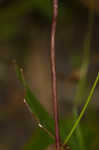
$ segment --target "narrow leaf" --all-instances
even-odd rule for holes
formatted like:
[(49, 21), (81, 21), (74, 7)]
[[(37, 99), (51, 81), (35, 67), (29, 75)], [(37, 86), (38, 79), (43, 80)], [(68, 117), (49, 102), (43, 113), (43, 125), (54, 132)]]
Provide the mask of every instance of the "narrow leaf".
[(53, 135), (54, 135), (54, 121), (47, 111), (46, 111), (40, 103), (39, 101), (32, 92), (25, 81), (24, 78), (23, 74), (22, 69), (19, 68), (18, 65), (15, 64), (15, 66), (16, 72), (18, 77), (25, 89), (25, 99), (31, 110), (31, 111), (35, 117), (36, 116), (39, 120), (39, 123), (45, 128)]
[(99, 72), (98, 74), (92, 88), (89, 95), (83, 108), (77, 120), (73, 126), (70, 132), (69, 133), (69, 134), (66, 138), (64, 142), (64, 145), (68, 142), (74, 132), (77, 127), (85, 112), (92, 97), (96, 86), (99, 80)]

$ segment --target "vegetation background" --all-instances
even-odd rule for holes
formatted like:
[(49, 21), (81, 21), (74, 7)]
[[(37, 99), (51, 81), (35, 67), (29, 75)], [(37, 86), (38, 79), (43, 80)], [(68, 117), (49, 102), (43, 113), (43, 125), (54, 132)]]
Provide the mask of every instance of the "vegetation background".
[[(49, 52), (50, 44), (50, 34), (52, 11), (52, 1), (48, 0), (8, 0), (2, 0), (0, 3), (0, 149), (5, 150), (13, 150), (28, 149), (28, 143), (32, 143), (35, 137), (38, 137), (35, 127), (35, 122), (32, 122), (32, 119), (23, 102), (24, 95), (24, 91), (16, 76), (13, 64), (11, 63), (14, 58), (18, 64), (24, 68), (25, 77), (30, 87), (42, 104), (48, 111), (52, 115), (51, 89), (50, 64)], [(83, 105), (97, 74), (99, 67), (99, 44), (98, 40), (99, 30), (99, 5), (98, 0), (94, 0), (94, 16), (92, 20), (90, 19), (92, 15), (90, 12), (90, 5), (89, 1), (67, 0), (59, 0), (59, 15), (57, 28), (56, 43), (56, 57), (57, 81), (58, 95), (60, 106), (60, 112), (62, 115), (68, 122), (68, 126), (72, 125), (73, 119), (72, 120), (74, 106), (76, 106), (79, 112)], [(98, 146), (99, 136), (98, 132), (99, 128), (99, 118), (98, 120), (99, 106), (98, 98), (99, 96), (99, 87), (97, 86), (91, 103), (81, 123), (81, 127), (83, 131), (83, 136), (85, 144), (86, 149), (98, 150)], [(88, 43), (86, 42), (88, 36)], [(31, 147), (30, 150), (34, 148)]]

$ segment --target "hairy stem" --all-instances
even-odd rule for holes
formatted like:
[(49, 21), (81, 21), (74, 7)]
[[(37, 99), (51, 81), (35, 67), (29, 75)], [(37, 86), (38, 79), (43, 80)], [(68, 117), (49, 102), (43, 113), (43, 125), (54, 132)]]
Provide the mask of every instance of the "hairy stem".
[(52, 88), (53, 104), (54, 113), (55, 127), (55, 134), (56, 146), (56, 150), (60, 150), (60, 143), (59, 128), (59, 121), (58, 106), (57, 96), (56, 83), (56, 71), (55, 56), (55, 39), (56, 27), (58, 12), (58, 0), (53, 0), (53, 13), (52, 20), (51, 35), (51, 44), (50, 42), (51, 46), (51, 50), (50, 48), (51, 54), (51, 65), (52, 81)]

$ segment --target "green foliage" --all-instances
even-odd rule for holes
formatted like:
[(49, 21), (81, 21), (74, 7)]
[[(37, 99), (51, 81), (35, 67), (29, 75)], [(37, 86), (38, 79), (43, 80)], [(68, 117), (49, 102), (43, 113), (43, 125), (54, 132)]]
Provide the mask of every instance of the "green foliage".
[(0, 10), (0, 36), (5, 39), (6, 38), (10, 38), (16, 35), (16, 34), (19, 30), (20, 20), (21, 22), (22, 17), (23, 17), (31, 12), (34, 14), (36, 13), (39, 14), (44, 17), (48, 19), (49, 20), (51, 19), (52, 13), (51, 1), (47, 0), (22, 0), (20, 1), (12, 2), (11, 4), (1, 9)]
[[(52, 136), (50, 136), (50, 133), (54, 136), (54, 120), (52, 118), (36, 98), (29, 88), (24, 79), (23, 73), (22, 69), (20, 69), (16, 64), (15, 66), (17, 75), (19, 79), (23, 85), (25, 89), (25, 97), (26, 101), (30, 108), (35, 118), (35, 115), (38, 119), (38, 123), (39, 123), (44, 127), (40, 129), (37, 129), (37, 134), (33, 141), (25, 147), (25, 150), (27, 149), (30, 150), (34, 147), (36, 149), (44, 150), (48, 145), (54, 143), (54, 140)], [(75, 119), (76, 117), (77, 119), (72, 128), (72, 120), (74, 120), (72, 117), (69, 123), (67, 119), (66, 121), (61, 119), (60, 122), (60, 132), (62, 143), (64, 142), (63, 146), (64, 145), (67, 144), (68, 140), (69, 142), (70, 147), (71, 145), (72, 150), (76, 150), (77, 146), (80, 147), (77, 149), (82, 150), (83, 142), (81, 135), (80, 127), (78, 126), (80, 121), (82, 118), (86, 110), (94, 92), (96, 85), (99, 79), (99, 72), (97, 76), (97, 77), (94, 83), (90, 93), (82, 110), (78, 118), (77, 118), (75, 113)], [(45, 130), (43, 132), (43, 128), (47, 130), (47, 133), (44, 132)], [(39, 145), (41, 145), (37, 143), (42, 143), (40, 148)], [(75, 133), (74, 132), (77, 127), (77, 129)], [(71, 132), (70, 130), (71, 128)], [(49, 134), (47, 134), (48, 132)], [(70, 134), (67, 134), (68, 133)], [(66, 136), (67, 135), (69, 136)]]
[[(89, 22), (88, 31), (85, 37), (84, 44), (84, 58), (81, 67), (81, 73), (85, 75), (81, 78), (81, 79), (78, 84), (77, 92), (75, 98), (75, 102), (73, 110), (73, 115), (75, 115), (68, 120), (62, 119), (61, 118), (59, 123), (60, 131), (60, 135), (61, 141), (62, 146), (66, 146), (64, 145), (69, 144), (72, 150), (85, 150), (88, 148), (90, 149), (91, 148), (90, 146), (91, 144), (88, 145), (86, 144), (89, 140), (89, 136), (87, 135), (92, 135), (92, 133), (87, 131), (87, 132), (81, 127), (83, 126), (79, 124), (81, 120), (84, 115), (89, 103), (90, 102), (94, 92), (96, 86), (99, 80), (99, 72), (98, 74), (91, 90), (89, 95), (81, 112), (79, 116), (78, 117), (77, 109), (78, 101), (82, 102), (81, 101), (85, 91), (86, 83), (86, 76), (89, 64), (90, 58), (90, 48), (91, 36), (93, 21), (93, 14), (94, 16), (92, 9), (91, 10), (91, 14), (89, 18)], [(49, 114), (43, 107), (35, 96), (30, 89), (24, 79), (24, 76), (22, 71), (16, 64), (16, 72), (19, 79), (23, 85), (25, 89), (25, 100), (34, 116), (34, 119), (36, 116), (37, 120), (37, 125), (38, 127), (33, 137), (25, 146), (23, 150), (30, 150), (35, 149), (44, 150), (49, 145), (54, 143), (55, 142), (53, 138), (54, 138), (55, 133), (54, 128), (54, 122), (53, 118)], [(28, 4), (29, 5), (30, 4), (32, 9), (41, 11), (50, 18), (51, 14), (51, 7), (49, 1), (43, 0), (30, 0)], [(15, 16), (18, 16), (18, 12), (20, 13), (24, 13), (25, 7), (28, 9), (26, 6), (27, 2), (25, 1), (24, 0), (24, 5), (18, 9), (18, 10), (17, 12), (15, 8)], [(5, 12), (2, 16), (4, 15), (6, 16)], [(11, 16), (10, 12), (9, 14), (8, 12), (9, 16)], [(40, 126), (38, 125), (41, 125), (41, 128), (39, 128)], [(86, 149), (86, 145), (87, 145), (87, 148)], [(72, 122), (75, 121), (75, 123)], [(89, 128), (87, 127), (86, 127), (87, 129)]]
[(79, 116), (71, 130), (69, 134), (65, 140), (64, 144), (66, 144), (69, 140), (71, 137), (73, 133), (77, 127), (85, 112), (92, 97), (96, 86), (99, 80), (99, 72), (98, 74), (92, 88), (89, 95), (83, 108)]
[(36, 116), (38, 119), (40, 124), (50, 132), (54, 135), (54, 121), (50, 115), (48, 113), (43, 107), (40, 103), (36, 98), (35, 96), (31, 91), (25, 81), (24, 78), (22, 70), (16, 65), (16, 72), (19, 79), (23, 85), (25, 89), (25, 94), (26, 92), (25, 97), (25, 99), (31, 110), (35, 117)]
[(34, 12), (38, 11), (42, 13), (44, 15), (51, 16), (51, 2), (48, 0), (27, 0), (29, 1), (25, 0), (20, 0), (22, 1), (14, 2), (10, 5), (11, 6), (4, 8), (6, 9), (1, 9), (0, 13), (0, 17), (3, 21), (4, 19), (9, 20), (11, 17), (11, 19), (15, 19), (17, 17), (25, 14), (31, 11), (31, 9), (33, 13)]
[(43, 150), (51, 144), (53, 144), (53, 141), (51, 137), (46, 134), (46, 133), (41, 130), (42, 129), (37, 128), (34, 134), (33, 135), (33, 136), (29, 141), (26, 145), (25, 143), (23, 150), (31, 150), (35, 149), (36, 150)]
[[(89, 135), (91, 136), (93, 134), (88, 130), (88, 127), (86, 127), (86, 132), (83, 127), (82, 129), (82, 123), (81, 125), (79, 124), (81, 120), (84, 115), (89, 103), (90, 102), (93, 95), (94, 91), (99, 79), (99, 72), (98, 74), (91, 90), (89, 95), (81, 112), (79, 116), (78, 115), (77, 110), (78, 102), (81, 102), (83, 96), (85, 92), (86, 82), (86, 76), (89, 64), (90, 58), (90, 48), (91, 36), (93, 21), (93, 13), (91, 9), (91, 14), (89, 18), (89, 22), (88, 31), (85, 38), (84, 43), (84, 58), (81, 67), (81, 73), (85, 75), (81, 78), (81, 79), (78, 84), (77, 92), (75, 98), (75, 102), (73, 110), (73, 117), (72, 117), (68, 120), (64, 119), (61, 118), (59, 122), (60, 132), (60, 136), (62, 144), (63, 147), (65, 144), (69, 144), (72, 150), (86, 150), (88, 148), (89, 149), (91, 148), (90, 144), (91, 145), (88, 134)], [(22, 71), (16, 64), (16, 72), (19, 79), (23, 85), (25, 89), (25, 100), (34, 116), (34, 119), (36, 116), (37, 120), (36, 119), (38, 128), (33, 136), (33, 137), (25, 146), (23, 150), (29, 150), (36, 149), (43, 150), (47, 148), (48, 146), (49, 145), (54, 143), (54, 137), (55, 133), (54, 128), (54, 121), (52, 117), (43, 107), (35, 96), (30, 89), (24, 79), (24, 76)], [(41, 1), (42, 0), (33, 0), (35, 1), (30, 0), (31, 8), (33, 8), (33, 10), (43, 10), (44, 14), (47, 14), (49, 17), (50, 19), (51, 13), (51, 7), (47, 6), (50, 4), (47, 0), (45, 3), (45, 0)], [(21, 6), (24, 8), (17, 11), (20, 13), (24, 13), (25, 8), (26, 4), (24, 3), (25, 5)], [(17, 14), (15, 10), (15, 14), (14, 15), (18, 16), (18, 12)], [(39, 128), (40, 126), (38, 125), (41, 125), (41, 128)], [(87, 144), (88, 142), (89, 144), (88, 146)], [(86, 149), (86, 144), (87, 146), (87, 148)]]

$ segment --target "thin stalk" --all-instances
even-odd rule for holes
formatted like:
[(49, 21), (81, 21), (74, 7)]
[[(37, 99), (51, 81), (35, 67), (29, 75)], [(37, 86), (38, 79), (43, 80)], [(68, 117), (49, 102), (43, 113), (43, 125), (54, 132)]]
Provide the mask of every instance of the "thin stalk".
[(69, 133), (69, 134), (65, 140), (63, 145), (67, 144), (67, 143), (71, 137), (77, 127), (85, 112), (92, 97), (96, 86), (99, 80), (99, 71), (96, 78), (96, 79), (91, 90), (89, 95), (83, 108), (79, 116), (73, 126), (70, 132)]
[(55, 55), (55, 40), (56, 26), (57, 22), (58, 10), (58, 0), (53, 0), (53, 13), (52, 20), (51, 35), (51, 44), (50, 42), (51, 46), (50, 50), (51, 56), (51, 65), (52, 81), (52, 89), (53, 105), (54, 113), (55, 129), (55, 134), (56, 146), (56, 150), (60, 150), (60, 142), (59, 127), (59, 120), (58, 105), (57, 95), (56, 82), (56, 70)]

